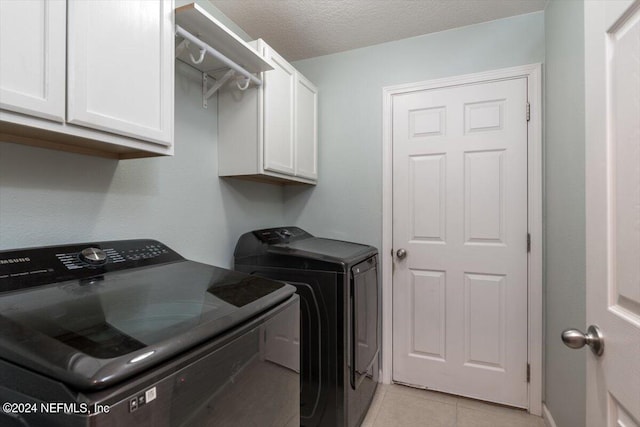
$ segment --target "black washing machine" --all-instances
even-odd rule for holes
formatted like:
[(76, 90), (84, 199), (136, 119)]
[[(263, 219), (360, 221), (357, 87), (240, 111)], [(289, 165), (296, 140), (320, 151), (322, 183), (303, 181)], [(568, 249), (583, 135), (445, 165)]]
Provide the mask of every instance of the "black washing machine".
[(294, 286), (187, 260), (160, 242), (153, 240), (119, 240), (0, 251), (0, 403), (0, 427), (180, 427), (297, 426), (299, 418), (299, 301)]
[(300, 426), (353, 427), (362, 423), (376, 390), (380, 365), (380, 287), (378, 277), (378, 254), (376, 248), (360, 244), (316, 237), (297, 227), (282, 227), (249, 232), (241, 236), (235, 248), (235, 270), (288, 282), (296, 287), (301, 300), (301, 368)]

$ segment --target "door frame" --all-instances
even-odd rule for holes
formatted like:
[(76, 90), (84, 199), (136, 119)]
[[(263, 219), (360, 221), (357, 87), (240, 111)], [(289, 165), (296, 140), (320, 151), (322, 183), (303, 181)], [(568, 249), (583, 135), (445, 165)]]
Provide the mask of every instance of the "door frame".
[(382, 298), (382, 370), (381, 375), (383, 383), (388, 384), (392, 382), (393, 325), (392, 321), (393, 301), (393, 259), (392, 255), (393, 229), (393, 172), (393, 126), (392, 104), (394, 96), (416, 91), (481, 83), (526, 77), (530, 115), (528, 130), (528, 228), (531, 237), (531, 246), (528, 255), (528, 361), (530, 365), (529, 400), (529, 413), (542, 416), (542, 383), (543, 303), (543, 266), (542, 261), (543, 239), (542, 216), (543, 188), (542, 107), (542, 64), (537, 63), (520, 66), (464, 75), (391, 86), (382, 87), (383, 103), (382, 122), (383, 126), (382, 157), (383, 164), (382, 183), (382, 250), (381, 254)]

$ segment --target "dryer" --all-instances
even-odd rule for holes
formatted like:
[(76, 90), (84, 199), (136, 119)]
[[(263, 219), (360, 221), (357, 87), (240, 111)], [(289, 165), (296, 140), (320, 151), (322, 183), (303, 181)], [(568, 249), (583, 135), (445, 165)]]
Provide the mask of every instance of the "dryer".
[(353, 427), (362, 423), (376, 390), (380, 366), (380, 287), (378, 277), (378, 253), (376, 247), (355, 243), (316, 237), (297, 227), (281, 227), (247, 232), (239, 238), (234, 254), (236, 270), (268, 278), (285, 281), (295, 286), (301, 300), (301, 363), (300, 426)]

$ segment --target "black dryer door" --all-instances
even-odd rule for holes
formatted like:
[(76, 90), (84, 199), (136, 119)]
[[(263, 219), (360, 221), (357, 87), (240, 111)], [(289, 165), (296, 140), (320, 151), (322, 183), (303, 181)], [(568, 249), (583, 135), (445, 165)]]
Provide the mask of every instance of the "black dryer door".
[(351, 328), (350, 382), (353, 389), (357, 388), (367, 374), (379, 351), (378, 332), (378, 317), (379, 311), (378, 288), (377, 255), (365, 260), (352, 267), (351, 272), (350, 294)]

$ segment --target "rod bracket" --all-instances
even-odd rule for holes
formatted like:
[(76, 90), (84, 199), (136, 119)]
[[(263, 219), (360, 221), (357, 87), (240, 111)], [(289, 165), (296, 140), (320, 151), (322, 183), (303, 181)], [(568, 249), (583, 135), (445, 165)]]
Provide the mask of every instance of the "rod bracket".
[(224, 75), (215, 81), (211, 88), (208, 88), (208, 82), (209, 76), (205, 73), (203, 73), (202, 91), (203, 95), (203, 108), (208, 108), (208, 99), (212, 96), (230, 79), (235, 75), (235, 71), (233, 69), (229, 69)]

